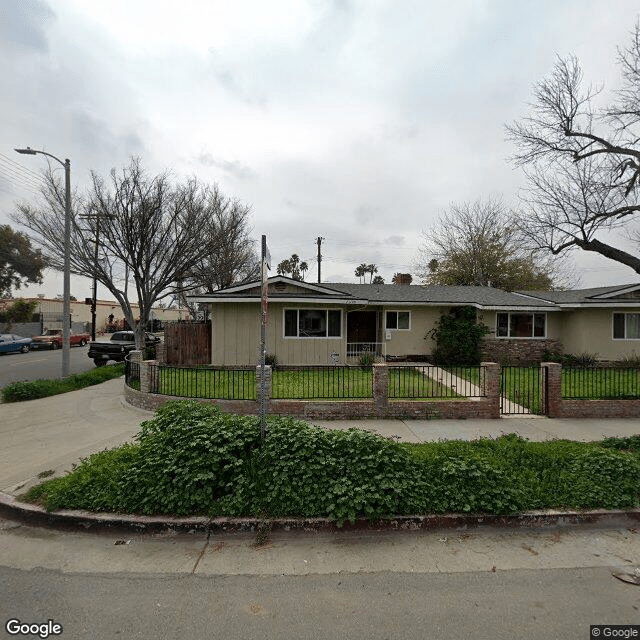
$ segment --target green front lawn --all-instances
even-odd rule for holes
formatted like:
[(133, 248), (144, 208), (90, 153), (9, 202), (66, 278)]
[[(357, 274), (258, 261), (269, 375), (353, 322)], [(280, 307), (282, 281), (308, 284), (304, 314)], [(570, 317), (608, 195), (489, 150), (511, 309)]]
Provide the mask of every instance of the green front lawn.
[(606, 368), (577, 369), (562, 369), (562, 392), (563, 398), (583, 399), (635, 398), (640, 397), (640, 369)]
[[(343, 367), (327, 368), (302, 367), (293, 369), (277, 368), (272, 372), (272, 399), (324, 399), (331, 400), (372, 398), (373, 373), (371, 367)], [(192, 398), (237, 399), (256, 400), (256, 370), (222, 370), (206, 368), (186, 368), (160, 367), (158, 393)], [(391, 398), (405, 399), (459, 398), (463, 396), (434, 378), (425, 375), (415, 368), (408, 367), (401, 369), (389, 369), (389, 392)]]
[(192, 368), (158, 367), (159, 380), (157, 392), (161, 394), (190, 398), (227, 399), (243, 399), (256, 400), (256, 369), (231, 369), (221, 370), (206, 368)]
[(372, 395), (372, 386), (373, 376), (371, 368), (351, 367), (337, 367), (335, 368), (303, 368), (290, 370), (277, 368), (272, 372), (272, 399), (370, 399)]

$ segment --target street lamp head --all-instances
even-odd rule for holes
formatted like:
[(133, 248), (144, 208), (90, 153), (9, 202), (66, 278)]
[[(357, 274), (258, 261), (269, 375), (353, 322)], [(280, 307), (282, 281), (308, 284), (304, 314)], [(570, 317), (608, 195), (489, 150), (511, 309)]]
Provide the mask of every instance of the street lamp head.
[(13, 149), (20, 154), (36, 155), (37, 151), (30, 148), (31, 147), (27, 147), (22, 149), (18, 148)]

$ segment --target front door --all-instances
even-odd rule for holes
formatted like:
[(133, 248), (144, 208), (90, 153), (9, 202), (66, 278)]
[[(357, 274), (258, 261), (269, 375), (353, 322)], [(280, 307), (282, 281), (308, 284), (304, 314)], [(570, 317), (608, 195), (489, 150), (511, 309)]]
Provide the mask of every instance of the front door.
[(377, 312), (373, 311), (353, 311), (347, 313), (347, 343), (377, 343)]

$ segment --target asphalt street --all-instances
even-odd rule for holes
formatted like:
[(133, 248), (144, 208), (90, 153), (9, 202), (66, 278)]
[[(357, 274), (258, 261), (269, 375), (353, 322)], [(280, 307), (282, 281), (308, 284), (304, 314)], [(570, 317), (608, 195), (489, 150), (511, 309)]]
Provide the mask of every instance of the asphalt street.
[[(37, 379), (52, 379), (61, 378), (62, 349), (55, 350), (34, 350), (24, 354), (19, 352), (4, 354), (0, 357), (0, 389), (13, 381), (29, 381)], [(81, 373), (95, 368), (94, 361), (88, 358), (88, 346), (83, 347), (71, 347), (70, 352), (70, 373)]]
[(477, 638), (588, 639), (590, 624), (640, 624), (640, 588), (614, 578), (612, 569), (630, 569), (631, 558), (639, 559), (640, 533), (628, 523), (599, 527), (507, 530), (489, 527), (468, 529), (366, 534), (276, 534), (266, 545), (257, 546), (254, 535), (206, 535), (120, 536), (48, 530), (0, 521), (0, 619), (42, 623), (51, 620), (63, 626), (62, 638), (223, 638), (234, 639), (257, 638), (440, 639)]

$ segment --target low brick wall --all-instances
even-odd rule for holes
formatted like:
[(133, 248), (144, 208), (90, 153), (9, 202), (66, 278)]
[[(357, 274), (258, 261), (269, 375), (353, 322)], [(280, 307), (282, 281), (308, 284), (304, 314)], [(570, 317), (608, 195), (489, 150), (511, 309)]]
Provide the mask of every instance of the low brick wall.
[[(374, 365), (373, 400), (351, 400), (331, 401), (309, 400), (268, 400), (268, 411), (270, 415), (290, 416), (305, 419), (356, 419), (379, 418), (414, 419), (445, 418), (456, 419), (487, 418), (500, 418), (499, 380), (500, 370), (498, 365), (491, 363), (482, 363), (486, 368), (485, 378), (486, 396), (468, 399), (455, 399), (424, 401), (400, 400), (388, 400), (388, 370), (385, 364)], [(166, 402), (178, 399), (174, 396), (169, 396), (147, 392), (150, 386), (147, 364), (151, 364), (156, 361), (142, 361), (141, 366), (141, 391), (135, 390), (125, 384), (124, 391), (126, 401), (133, 406), (154, 412)], [(198, 399), (199, 402), (217, 405), (223, 412), (242, 415), (258, 415), (259, 402), (252, 400), (234, 400)], [(271, 368), (266, 366), (267, 388), (271, 390)]]
[(640, 399), (623, 399), (619, 400), (561, 400), (559, 411), (554, 415), (548, 417), (563, 418), (640, 418)]
[[(382, 412), (372, 401), (364, 400), (360, 401), (270, 400), (268, 410), (270, 415), (287, 416), (311, 420), (391, 418), (400, 419), (469, 419), (476, 418), (488, 419), (499, 418), (499, 403), (486, 398), (472, 400), (423, 402), (417, 401), (391, 401)], [(133, 389), (125, 385), (125, 400), (133, 406), (150, 411), (155, 411), (165, 403), (180, 398), (165, 395), (145, 393)], [(216, 405), (225, 413), (244, 415), (258, 415), (258, 401), (201, 399), (197, 402)]]
[(596, 400), (562, 399), (561, 365), (556, 363), (543, 363), (542, 366), (548, 369), (547, 387), (548, 413), (549, 418), (640, 418), (640, 399)]
[[(179, 397), (166, 395), (147, 393), (130, 388), (125, 383), (124, 390), (125, 401), (135, 407), (150, 411), (155, 411), (168, 401), (188, 399)], [(249, 400), (227, 400), (195, 399), (199, 402), (207, 404), (213, 404), (219, 407), (223, 412), (242, 415), (256, 415), (258, 412), (258, 402)]]

